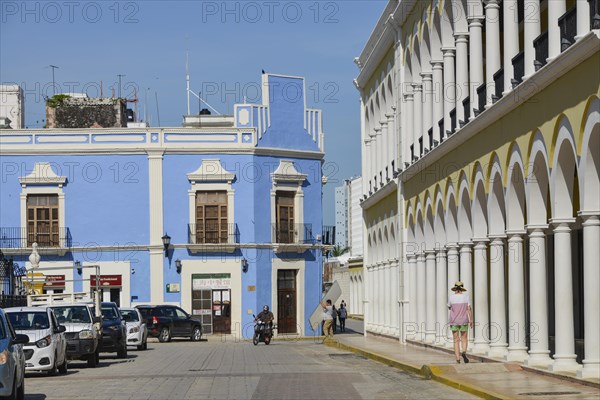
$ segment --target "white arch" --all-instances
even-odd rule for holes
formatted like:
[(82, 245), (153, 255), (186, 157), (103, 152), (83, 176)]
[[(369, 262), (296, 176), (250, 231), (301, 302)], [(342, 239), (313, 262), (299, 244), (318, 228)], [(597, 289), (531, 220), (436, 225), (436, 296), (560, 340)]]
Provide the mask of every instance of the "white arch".
[(525, 227), (526, 203), (524, 172), (523, 161), (518, 146), (513, 146), (509, 163), (508, 182), (506, 193), (506, 222), (507, 230), (516, 231), (522, 231)]
[(434, 219), (434, 229), (435, 243), (435, 247), (441, 248), (447, 243), (444, 212), (444, 202), (441, 190), (438, 189), (436, 197), (436, 213)]
[(490, 183), (487, 208), (488, 212), (488, 225), (490, 234), (499, 235), (505, 235), (505, 195), (502, 180), (502, 169), (496, 155), (491, 168), (490, 177)]
[(480, 164), (478, 165), (475, 174), (473, 189), (474, 190), (472, 206), (473, 228), (473, 236), (476, 238), (486, 238), (488, 233), (487, 208), (487, 196), (485, 192), (485, 180), (483, 171)]
[(566, 117), (562, 117), (558, 130), (558, 133), (554, 150), (554, 156), (552, 170), (550, 178), (550, 188), (552, 203), (552, 218), (573, 218), (573, 213), (574, 179), (577, 168), (575, 145), (572, 128), (570, 123)]
[(527, 216), (528, 224), (543, 225), (547, 224), (548, 216), (549, 171), (548, 168), (548, 154), (544, 139), (540, 131), (535, 132), (528, 162), (528, 169), (526, 181), (526, 191)]
[(600, 99), (594, 98), (589, 106), (585, 122), (583, 134), (583, 143), (580, 164), (580, 186), (582, 193), (582, 210), (587, 211), (600, 211)]
[(463, 174), (459, 187), (458, 219), (458, 234), (460, 242), (469, 242), (472, 238), (472, 227), (471, 204), (469, 193), (469, 185), (465, 175)]
[(456, 196), (453, 185), (451, 183), (447, 190), (446, 209), (445, 215), (446, 227), (446, 235), (448, 243), (457, 243), (459, 240), (458, 230), (457, 209), (457, 205)]

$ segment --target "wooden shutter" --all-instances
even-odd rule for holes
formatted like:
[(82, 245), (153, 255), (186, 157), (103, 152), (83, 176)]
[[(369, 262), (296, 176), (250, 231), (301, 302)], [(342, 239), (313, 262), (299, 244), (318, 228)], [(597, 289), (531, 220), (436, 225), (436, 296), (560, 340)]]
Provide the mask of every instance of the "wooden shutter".
[(212, 244), (228, 242), (228, 226), (227, 191), (215, 191), (213, 192), (196, 192), (196, 243), (202, 244), (207, 243)]

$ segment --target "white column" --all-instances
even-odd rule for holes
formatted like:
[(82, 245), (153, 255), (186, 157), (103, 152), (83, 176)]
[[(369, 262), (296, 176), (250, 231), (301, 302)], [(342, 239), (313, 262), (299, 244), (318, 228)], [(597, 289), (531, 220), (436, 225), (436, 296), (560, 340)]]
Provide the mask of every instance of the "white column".
[[(457, 243), (449, 243), (446, 245), (447, 251), (447, 276), (448, 282), (447, 287), (444, 293), (446, 296), (446, 304), (449, 296), (450, 290), (459, 279), (459, 247)], [(446, 346), (450, 348), (453, 347), (453, 336), (448, 326), (446, 329), (447, 337)]]
[[(404, 147), (403, 152), (404, 155), (403, 159), (407, 162), (412, 163), (410, 152), (410, 147), (414, 141), (413, 126), (414, 104), (414, 97), (412, 93), (408, 93), (404, 95), (404, 99), (406, 103), (405, 108), (405, 114), (404, 118), (405, 122), (405, 131), (401, 133), (402, 135), (402, 142)], [(403, 169), (404, 169), (404, 166), (398, 166)]]
[(483, 22), (485, 18), (482, 16), (469, 17), (469, 59), (470, 63), (469, 67), (470, 75), (470, 89), (469, 93), (470, 99), (471, 118), (473, 118), (475, 109), (478, 108), (478, 103), (477, 88), (484, 83), (483, 66)]
[(552, 60), (561, 53), (561, 47), (560, 28), (558, 24), (559, 19), (566, 11), (566, 4), (565, 0), (553, 0), (548, 2), (548, 36), (549, 46), (548, 50), (549, 56), (548, 61)]
[(427, 294), (426, 289), (426, 272), (425, 253), (419, 253), (417, 257), (417, 310), (418, 320), (419, 329), (418, 340), (423, 341), (425, 340), (426, 332), (425, 333), (426, 323), (426, 315), (427, 311), (426, 306), (426, 298)]
[[(386, 167), (390, 166), (390, 161), (388, 156), (389, 154), (389, 146), (390, 148), (389, 139), (389, 128), (388, 124), (387, 119), (380, 121), (381, 129), (381, 136), (382, 148), (381, 152), (378, 156), (381, 160), (381, 171), (384, 173), (382, 174), (384, 184), (386, 181)], [(389, 167), (388, 172), (389, 174)]]
[(459, 127), (459, 121), (466, 122), (463, 104), (463, 100), (468, 96), (470, 91), (469, 80), (468, 42), (469, 34), (465, 32), (465, 33), (455, 33), (456, 57), (456, 101), (455, 105), (456, 109), (457, 127)]
[[(370, 174), (368, 179), (372, 181), (373, 186), (373, 190), (375, 190), (375, 183), (374, 178), (377, 173), (377, 136), (376, 131), (372, 128), (370, 135), (371, 150), (370, 165)], [(374, 266), (374, 263), (371, 265)]]
[[(466, 289), (471, 292), (471, 297), (474, 301), (473, 294), (473, 279), (472, 248), (472, 242), (464, 242), (460, 244), (460, 280), (463, 282)], [(470, 348), (472, 348), (473, 339), (473, 330), (469, 329), (469, 341), (471, 344)]]
[(152, 247), (150, 251), (150, 296), (152, 304), (159, 304), (163, 302), (164, 296), (163, 274), (164, 272), (164, 249), (161, 238), (164, 234), (163, 229), (163, 172), (162, 168), (163, 160), (163, 152), (153, 152), (148, 154), (149, 168), (149, 187), (150, 225), (150, 243)]
[(474, 293), (473, 297), (474, 319), (475, 328), (474, 329), (474, 342), (473, 353), (480, 354), (486, 354), (489, 350), (489, 340), (488, 289), (488, 257), (487, 252), (489, 239), (485, 238), (474, 238), (474, 283), (473, 287)]
[(535, 58), (535, 50), (533, 42), (541, 33), (541, 23), (540, 0), (524, 0), (524, 8), (526, 17), (524, 19), (524, 54), (525, 74), (524, 79), (531, 77), (535, 72), (535, 68), (534, 64)]
[[(580, 365), (576, 362), (574, 328), (573, 299), (572, 274), (572, 262), (571, 231), (570, 224), (575, 222), (575, 218), (568, 218), (564, 219), (554, 219), (550, 221), (554, 226), (554, 238), (555, 312), (555, 346), (554, 363), (549, 367), (553, 371), (575, 371), (579, 369)], [(595, 246), (599, 246), (596, 242)]]
[(423, 130), (422, 121), (423, 110), (422, 93), (422, 83), (416, 83), (411, 86), (413, 86), (414, 101), (413, 128), (413, 140), (414, 152), (415, 156), (420, 157), (421, 151), (419, 144), (419, 139), (422, 135)]
[(422, 92), (423, 102), (422, 127), (423, 145), (424, 149), (429, 149), (428, 130), (432, 128), (433, 110), (433, 91), (432, 72), (422, 72), (421, 74), (423, 85), (423, 94)]
[(584, 270), (583, 276), (584, 290), (584, 307), (585, 325), (584, 329), (585, 347), (585, 354), (583, 362), (583, 369), (578, 372), (578, 376), (584, 378), (600, 378), (600, 347), (598, 339), (600, 332), (600, 318), (598, 312), (600, 304), (600, 297), (598, 289), (598, 282), (600, 282), (600, 270), (598, 267), (598, 261), (600, 258), (600, 212), (582, 212), (579, 214), (583, 219), (583, 248), (584, 252), (583, 256)]
[(589, 4), (588, 0), (577, 0), (576, 5), (577, 32), (575, 39), (578, 40), (582, 37), (586, 35), (590, 30), (590, 11)]
[(382, 300), (384, 296), (384, 287), (382, 286), (381, 269), (380, 262), (378, 262), (374, 269), (376, 278), (376, 285), (374, 294), (375, 302), (375, 328), (376, 332), (381, 333), (382, 331), (382, 316), (383, 312), (382, 307)]
[(494, 92), (494, 82), (493, 75), (499, 70), (501, 65), (500, 56), (500, 0), (488, 0), (485, 5), (486, 23), (486, 109), (492, 105), (492, 95)]
[(445, 344), (446, 340), (446, 336), (445, 329), (448, 322), (447, 293), (448, 292), (447, 281), (447, 275), (446, 252), (444, 248), (438, 248), (436, 252), (436, 343), (441, 344)]
[(526, 336), (525, 307), (524, 258), (523, 239), (524, 231), (508, 231), (508, 287), (510, 295), (508, 297), (509, 326), (508, 345), (508, 355), (504, 358), (508, 361), (514, 361), (523, 362), (528, 358), (526, 342)]
[(436, 334), (436, 279), (435, 275), (436, 271), (436, 258), (434, 250), (427, 250), (426, 253), (426, 324), (426, 332), (425, 343), (434, 343)]
[(512, 85), (511, 80), (514, 76), (513, 70), (512, 59), (514, 57), (519, 53), (519, 33), (518, 10), (518, 5), (517, 0), (503, 0), (503, 21), (504, 61), (504, 93), (512, 92)]
[(530, 329), (532, 333), (530, 348), (529, 353), (529, 357), (526, 361), (526, 365), (546, 367), (552, 363), (549, 350), (548, 333), (548, 309), (547, 286), (546, 238), (545, 231), (549, 226), (546, 225), (528, 225), (530, 242), (529, 263), (530, 322)]
[(399, 321), (398, 322), (399, 308), (400, 304), (398, 300), (399, 300), (399, 291), (398, 278), (400, 266), (396, 260), (394, 264), (391, 268), (391, 277), (390, 282), (392, 290), (391, 301), (391, 321), (390, 323), (392, 330), (391, 334), (395, 336), (400, 336)]
[(392, 331), (391, 322), (391, 314), (394, 307), (394, 301), (392, 300), (394, 296), (391, 283), (391, 266), (389, 262), (387, 262), (387, 265), (384, 265), (384, 277), (385, 293), (384, 302), (383, 306), (385, 311), (384, 316), (384, 320), (385, 332), (390, 335)]
[(373, 144), (372, 140), (367, 136), (368, 138), (364, 140), (366, 157), (369, 162), (365, 162), (365, 170), (364, 175), (367, 179), (363, 179), (363, 186), (365, 189), (365, 194), (367, 194), (369, 190), (372, 190), (372, 185), (370, 188), (368, 181), (372, 179), (371, 165), (370, 160), (371, 162), (371, 148)]
[(433, 88), (433, 139), (439, 142), (443, 134), (440, 130), (438, 122), (444, 117), (444, 102), (443, 91), (444, 87), (443, 76), (443, 61), (431, 61), (432, 68)]
[(387, 135), (388, 139), (387, 152), (386, 151), (387, 156), (386, 163), (389, 167), (389, 173), (390, 179), (393, 179), (393, 171), (391, 167), (391, 161), (394, 160), (394, 164), (396, 169), (399, 167), (398, 162), (397, 151), (398, 145), (396, 133), (396, 126), (394, 122), (394, 114), (386, 114), (387, 122)]
[[(451, 126), (450, 113), (455, 106), (456, 98), (455, 75), (455, 47), (446, 47), (442, 48), (444, 67), (443, 73), (444, 77), (444, 88), (443, 92), (444, 106), (444, 130), (449, 131)], [(446, 132), (441, 132), (442, 138), (446, 138)]]
[(382, 158), (383, 146), (382, 139), (383, 141), (382, 129), (380, 125), (374, 129), (375, 133), (375, 169), (374, 173), (377, 177), (377, 183), (379, 189), (381, 180), (380, 177), (380, 173), (382, 169), (383, 162)]
[(418, 324), (417, 311), (417, 257), (414, 253), (409, 255), (407, 255), (409, 272), (409, 285), (408, 289), (409, 293), (409, 316), (407, 321), (405, 321), (405, 329), (407, 333), (407, 339), (412, 340), (417, 340)]
[(492, 357), (503, 358), (507, 353), (507, 338), (505, 280), (504, 235), (489, 236), (490, 240), (490, 332), (490, 350), (488, 355)]

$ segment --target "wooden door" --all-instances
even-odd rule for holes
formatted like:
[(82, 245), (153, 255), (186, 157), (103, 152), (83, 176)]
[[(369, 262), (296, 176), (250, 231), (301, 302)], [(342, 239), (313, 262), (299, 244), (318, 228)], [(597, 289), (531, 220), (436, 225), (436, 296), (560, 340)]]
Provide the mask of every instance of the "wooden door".
[(278, 279), (277, 283), (278, 287), (277, 318), (278, 333), (297, 333), (297, 310), (296, 287), (296, 274), (297, 270), (278, 270)]
[(231, 333), (231, 289), (215, 289), (212, 291), (213, 303), (213, 333), (223, 333), (227, 334)]

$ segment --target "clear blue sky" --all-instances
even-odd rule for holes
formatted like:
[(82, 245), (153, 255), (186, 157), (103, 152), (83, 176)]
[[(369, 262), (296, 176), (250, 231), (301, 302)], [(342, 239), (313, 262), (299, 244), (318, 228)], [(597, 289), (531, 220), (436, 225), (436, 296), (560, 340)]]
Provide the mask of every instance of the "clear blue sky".
[[(135, 86), (140, 100), (139, 113), (142, 118), (146, 93), (149, 118), (153, 126), (158, 125), (155, 97), (157, 93), (161, 126), (181, 126), (182, 115), (186, 113), (185, 75), (185, 54), (188, 49), (192, 90), (204, 92), (208, 102), (221, 113), (231, 113), (233, 103), (242, 102), (245, 94), (249, 102), (258, 102), (257, 90), (262, 69), (273, 73), (306, 76), (308, 106), (323, 109), (328, 182), (325, 188), (324, 205), (325, 224), (334, 224), (334, 187), (350, 176), (360, 174), (360, 149), (359, 96), (352, 82), (358, 71), (352, 59), (360, 53), (387, 1), (383, 0), (335, 1), (69, 1), (14, 1), (0, 0), (0, 82), (17, 83), (26, 91), (26, 125), (31, 128), (44, 126), (44, 95), (52, 95), (52, 70), (49, 65), (56, 65), (55, 80), (64, 92), (86, 92), (93, 97), (98, 96), (101, 82), (105, 96), (118, 92), (118, 74), (122, 74), (122, 96), (133, 97)], [(191, 100), (192, 113), (197, 112), (198, 102)]]

